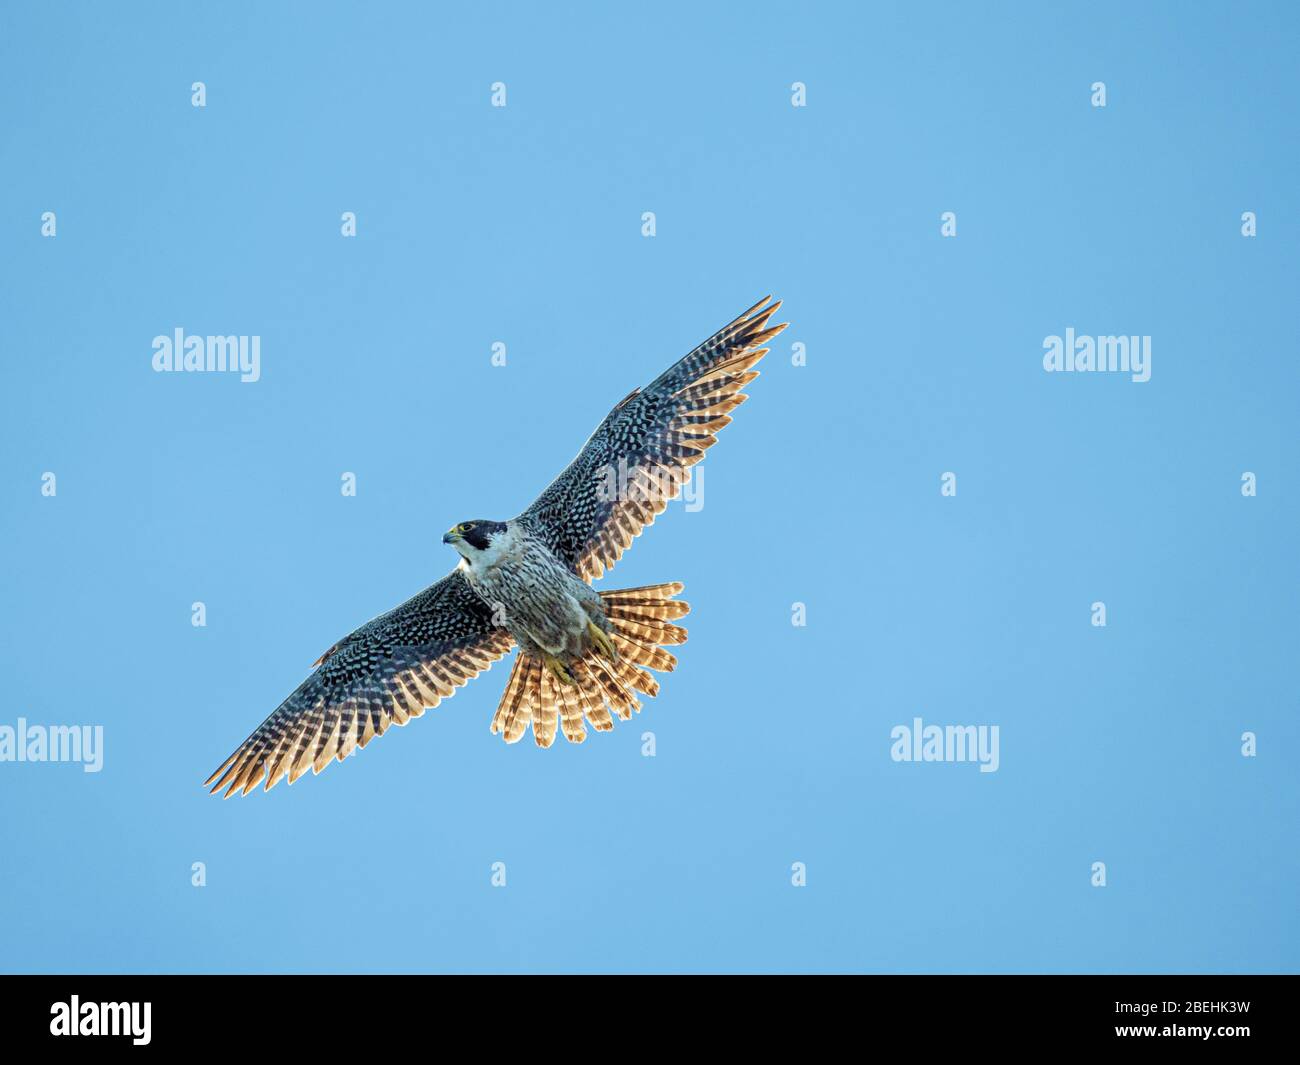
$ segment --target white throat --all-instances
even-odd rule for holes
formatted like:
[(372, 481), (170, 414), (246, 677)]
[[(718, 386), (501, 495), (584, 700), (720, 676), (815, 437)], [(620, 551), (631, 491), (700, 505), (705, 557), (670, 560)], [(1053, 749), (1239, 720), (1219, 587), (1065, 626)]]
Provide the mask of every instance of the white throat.
[(486, 549), (481, 550), (463, 541), (455, 545), (462, 555), (459, 567), (477, 576), (491, 570), (508, 560), (517, 557), (522, 548), (522, 541), (517, 527), (508, 525), (506, 529), (491, 538)]

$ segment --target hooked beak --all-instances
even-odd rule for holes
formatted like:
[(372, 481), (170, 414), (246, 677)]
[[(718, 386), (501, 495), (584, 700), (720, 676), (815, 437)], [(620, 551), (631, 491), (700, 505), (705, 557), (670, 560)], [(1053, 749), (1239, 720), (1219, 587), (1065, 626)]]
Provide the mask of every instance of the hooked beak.
[(464, 539), (457, 530), (460, 527), (453, 527), (444, 534), (442, 541), (445, 544), (454, 544)]

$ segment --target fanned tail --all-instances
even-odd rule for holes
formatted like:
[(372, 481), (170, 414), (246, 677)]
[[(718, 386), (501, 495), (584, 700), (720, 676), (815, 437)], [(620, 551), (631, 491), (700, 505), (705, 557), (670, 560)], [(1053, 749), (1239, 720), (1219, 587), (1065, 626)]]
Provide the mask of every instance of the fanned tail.
[(673, 672), (677, 658), (663, 647), (685, 643), (687, 630), (671, 623), (689, 613), (689, 604), (673, 598), (684, 590), (680, 581), (600, 593), (618, 660), (612, 661), (593, 651), (570, 667), (574, 684), (561, 684), (539, 658), (520, 651), (491, 725), (491, 732), (502, 734), (507, 744), (519, 741), (531, 725), (538, 747), (550, 747), (559, 731), (571, 743), (584, 741), (587, 723), (598, 732), (612, 730), (614, 716), (627, 721), (642, 707), (636, 693), (655, 696), (660, 684), (647, 670)]

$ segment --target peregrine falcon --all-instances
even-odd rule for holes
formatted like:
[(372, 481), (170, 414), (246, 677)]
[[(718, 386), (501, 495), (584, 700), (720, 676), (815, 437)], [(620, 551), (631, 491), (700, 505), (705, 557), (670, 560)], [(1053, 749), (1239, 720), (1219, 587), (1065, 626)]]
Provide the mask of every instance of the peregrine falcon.
[(587, 723), (598, 732), (613, 729), (613, 715), (627, 721), (641, 707), (636, 694), (657, 695), (658, 683), (648, 670), (671, 672), (677, 659), (664, 647), (684, 643), (687, 631), (672, 623), (689, 612), (678, 582), (599, 592), (589, 585), (614, 565), (638, 534), (676, 497), (734, 410), (748, 397), (740, 390), (759, 375), (752, 367), (770, 350), (766, 346), (786, 325), (767, 325), (781, 303), (765, 296), (645, 387), (636, 389), (614, 407), (573, 460), (528, 509), (508, 521), (474, 520), (458, 523), (442, 537), (461, 557), (454, 571), (399, 606), (367, 623), (328, 649), (314, 665), (318, 668), (207, 778), (213, 792), (248, 794), (262, 780), (267, 791), (286, 775), (292, 784), (310, 768), (317, 774), (334, 758), (341, 761), (395, 724), (405, 726), (518, 645), (513, 668), (490, 728), (512, 744), (531, 727), (538, 747), (550, 747), (558, 730), (573, 744), (584, 741)]

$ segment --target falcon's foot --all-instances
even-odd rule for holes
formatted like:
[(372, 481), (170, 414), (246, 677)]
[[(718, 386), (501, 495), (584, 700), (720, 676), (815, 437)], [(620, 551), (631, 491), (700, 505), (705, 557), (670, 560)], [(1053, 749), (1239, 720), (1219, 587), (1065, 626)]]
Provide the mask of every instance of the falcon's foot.
[(594, 622), (589, 620), (587, 629), (589, 641), (598, 654), (611, 662), (617, 662), (618, 654), (611, 638), (598, 626)]
[(549, 655), (544, 655), (543, 659), (546, 669), (552, 673), (561, 685), (572, 685), (576, 683), (571, 671), (559, 658)]

